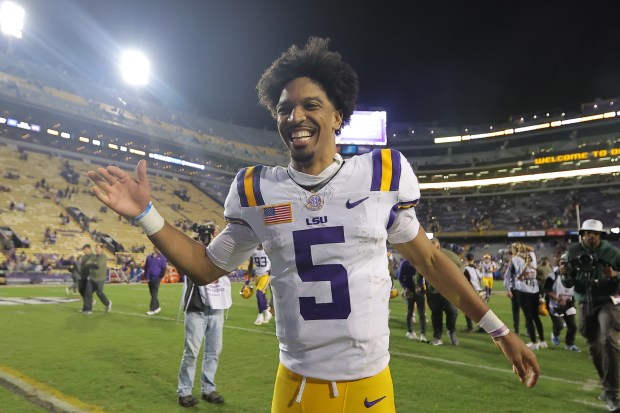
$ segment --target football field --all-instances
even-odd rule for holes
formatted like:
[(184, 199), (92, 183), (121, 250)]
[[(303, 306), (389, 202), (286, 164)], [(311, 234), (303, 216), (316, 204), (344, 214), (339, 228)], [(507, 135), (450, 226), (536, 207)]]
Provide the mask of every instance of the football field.
[[(242, 284), (233, 283), (233, 303), (224, 326), (224, 345), (216, 378), (217, 390), (227, 399), (224, 405), (211, 405), (202, 401), (197, 407), (186, 409), (176, 405), (177, 374), (183, 347), (183, 319), (177, 320), (182, 284), (163, 284), (160, 289), (161, 314), (150, 317), (144, 314), (150, 301), (147, 284), (106, 284), (105, 291), (113, 303), (111, 314), (98, 301), (89, 317), (80, 313), (81, 303), (76, 295), (66, 296), (65, 286), (0, 286), (0, 411), (4, 413), (23, 412), (172, 412), (195, 411), (224, 412), (268, 412), (278, 360), (278, 350), (274, 323), (255, 327), (256, 299), (243, 300), (238, 293)], [(604, 403), (595, 399), (601, 390), (587, 352), (575, 353), (550, 343), (551, 323), (548, 316), (543, 318), (549, 348), (537, 352), (542, 374), (537, 386), (532, 390), (519, 383), (509, 364), (486, 334), (460, 332), (465, 326), (465, 317), (459, 313), (457, 328), (460, 346), (452, 346), (444, 332), (444, 345), (436, 347), (407, 339), (405, 335), (405, 301), (399, 297), (390, 301), (391, 363), (398, 412), (604, 412)], [(490, 306), (503, 320), (511, 324), (509, 301), (501, 292), (493, 296)], [(201, 396), (198, 377), (194, 385), (194, 396)], [(576, 344), (585, 351), (584, 339), (578, 335)], [(429, 313), (427, 337), (432, 337)], [(419, 334), (419, 323), (413, 326)]]

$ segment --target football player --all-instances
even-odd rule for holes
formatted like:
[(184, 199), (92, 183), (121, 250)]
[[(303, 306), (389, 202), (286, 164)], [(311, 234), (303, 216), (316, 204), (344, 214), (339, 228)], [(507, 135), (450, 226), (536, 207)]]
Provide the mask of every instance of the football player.
[(389, 367), (388, 299), (391, 282), (387, 262), (387, 242), (424, 274), (438, 290), (487, 331), (513, 365), (513, 370), (528, 387), (534, 386), (539, 376), (539, 367), (534, 353), (480, 300), (458, 268), (432, 244), (418, 222), (413, 208), (420, 198), (418, 181), (408, 161), (397, 150), (381, 149), (345, 160), (337, 153), (335, 138), (352, 116), (358, 89), (357, 74), (337, 53), (327, 49), (327, 39), (311, 38), (305, 48), (292, 47), (278, 58), (264, 73), (257, 86), (260, 101), (274, 116), (280, 136), (290, 152), (291, 161), (288, 167), (253, 166), (242, 169), (232, 183), (225, 205), (226, 229), (205, 248), (165, 221), (152, 204), (145, 160), (137, 165), (137, 179), (114, 165), (89, 172), (97, 198), (113, 210), (137, 223), (169, 260), (198, 284), (210, 283), (243, 263), (261, 242), (272, 263), (272, 284), (277, 336), (280, 343), (280, 364), (275, 381), (271, 412), (363, 412), (372, 407), (374, 412), (395, 413), (393, 387)]
[(484, 254), (483, 259), (479, 264), (479, 269), (482, 274), (482, 281), (486, 295), (485, 296), (485, 301), (488, 303), (490, 300), (494, 284), (494, 280), (493, 273), (497, 271), (498, 269), (497, 263), (491, 259), (491, 255), (487, 253), (488, 254)]
[(254, 279), (256, 288), (256, 295), (258, 307), (258, 315), (254, 323), (256, 325), (268, 324), (272, 317), (268, 307), (268, 302), (266, 296), (266, 292), (269, 286), (271, 267), (271, 262), (268, 257), (261, 244), (260, 243), (249, 259), (248, 268), (248, 273), (252, 275)]

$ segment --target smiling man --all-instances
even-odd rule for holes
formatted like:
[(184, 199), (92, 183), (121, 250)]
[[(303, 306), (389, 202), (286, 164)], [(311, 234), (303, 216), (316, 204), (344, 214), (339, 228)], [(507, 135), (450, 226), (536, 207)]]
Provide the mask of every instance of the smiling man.
[(325, 93), (315, 81), (308, 77), (300, 77), (290, 81), (283, 90), (279, 99), (276, 110), (278, 129), (285, 143), (289, 148), (292, 161), (292, 166), (295, 170), (312, 175), (317, 175), (332, 163), (336, 149), (334, 135), (334, 131), (339, 131), (342, 125), (342, 113), (335, 108)]
[(272, 283), (277, 335), (280, 345), (280, 361), (271, 408), (271, 412), (395, 412), (394, 392), (389, 367), (388, 304), (391, 286), (387, 257), (387, 242), (392, 243), (399, 252), (427, 277), (436, 288), (488, 332), (511, 362), (521, 381), (532, 387), (537, 381), (539, 369), (535, 356), (489, 309), (478, 297), (457, 267), (439, 250), (432, 245), (417, 219), (413, 208), (420, 198), (418, 181), (406, 159), (397, 151), (382, 149), (344, 161), (336, 150), (335, 138), (349, 121), (354, 108), (358, 90), (357, 75), (338, 53), (327, 50), (327, 39), (311, 38), (304, 49), (293, 46), (279, 57), (264, 73), (257, 86), (260, 101), (274, 115), (282, 139), (290, 151), (291, 161), (287, 168), (256, 166), (242, 169), (232, 184), (225, 205), (226, 228), (206, 249), (164, 221), (150, 201), (150, 192), (144, 160), (137, 165), (137, 181), (124, 171), (112, 166), (89, 172), (98, 198), (116, 212), (134, 220), (172, 263), (197, 284), (210, 283), (243, 263), (261, 242), (272, 263)]

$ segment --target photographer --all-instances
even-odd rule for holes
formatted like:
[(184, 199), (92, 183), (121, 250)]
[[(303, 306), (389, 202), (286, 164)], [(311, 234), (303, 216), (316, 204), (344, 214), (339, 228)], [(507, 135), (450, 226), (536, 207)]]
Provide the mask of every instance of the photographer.
[(202, 224), (192, 223), (191, 230), (196, 234), (192, 238), (197, 241), (205, 245), (209, 245), (211, 241), (219, 232), (219, 229), (214, 223), (210, 222), (206, 224)]
[(562, 278), (562, 283), (569, 288), (575, 286), (575, 300), (578, 304), (580, 314), (579, 331), (587, 340), (588, 350), (601, 381), (604, 391), (598, 398), (607, 402), (609, 411), (620, 412), (620, 407), (618, 403), (620, 357), (617, 334), (620, 329), (620, 308), (613, 299), (618, 295), (619, 288), (618, 279), (618, 269), (620, 269), (620, 251), (603, 239), (606, 234), (601, 221), (591, 219), (584, 221), (579, 233), (582, 240), (576, 245), (572, 245), (568, 251), (568, 271), (566, 276)]

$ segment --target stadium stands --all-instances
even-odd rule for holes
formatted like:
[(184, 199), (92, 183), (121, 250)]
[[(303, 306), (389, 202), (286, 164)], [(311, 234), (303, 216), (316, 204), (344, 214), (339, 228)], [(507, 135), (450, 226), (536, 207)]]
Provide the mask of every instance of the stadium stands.
[[(240, 168), (249, 164), (285, 165), (289, 160), (276, 132), (211, 120), (146, 101), (127, 91), (105, 89), (59, 70), (18, 59), (4, 59), (0, 51), (0, 119), (6, 124), (0, 131), (1, 175), (0, 190), (9, 189), (15, 210), (1, 204), (2, 223), (31, 240), (30, 255), (44, 253), (47, 247), (43, 235), (50, 222), (59, 235), (53, 249), (61, 254), (73, 254), (82, 243), (96, 236), (111, 240), (111, 250), (140, 262), (147, 240), (129, 222), (105, 211), (92, 194), (85, 172), (111, 162), (130, 170), (138, 160), (148, 156), (154, 200), (163, 216), (184, 231), (193, 223), (215, 222), (223, 227), (222, 207), (230, 182)], [(413, 166), (422, 185), (422, 200), (416, 211), (423, 226), (445, 240), (466, 245), (505, 245), (511, 233), (533, 243), (542, 238), (548, 246), (561, 244), (576, 229), (579, 216), (596, 217), (609, 226), (618, 226), (620, 219), (614, 208), (620, 195), (619, 172), (517, 182), (517, 178), (528, 175), (616, 166), (620, 158), (620, 117), (610, 111), (613, 101), (606, 105), (585, 105), (581, 114), (552, 113), (547, 119), (515, 116), (508, 125), (497, 125), (490, 130), (511, 130), (506, 135), (483, 138), (489, 127), (481, 125), (458, 128), (442, 128), (435, 125), (393, 124), (389, 132), (389, 146), (403, 153)], [(447, 185), (453, 183), (504, 177), (505, 182), (492, 185)], [(69, 223), (61, 224), (60, 214), (69, 211), (80, 211)], [(454, 136), (459, 139), (440, 144), (435, 139)], [(44, 179), (48, 188), (33, 186)]]
[[(108, 251), (110, 268), (116, 268), (121, 262), (131, 259), (141, 263), (150, 251), (144, 247), (149, 244), (148, 239), (128, 221), (108, 212), (92, 194), (86, 172), (94, 167), (91, 163), (65, 159), (47, 154), (19, 151), (13, 148), (2, 146), (0, 152), (0, 184), (11, 192), (3, 192), (2, 199), (7, 202), (0, 206), (0, 217), (3, 227), (9, 227), (21, 239), (27, 237), (30, 241), (29, 248), (17, 248), (15, 254), (25, 253), (28, 261), (38, 261), (47, 256), (51, 261), (58, 262), (62, 258), (76, 257), (85, 243), (102, 242), (124, 247), (116, 251), (112, 248)], [(153, 189), (153, 199), (157, 201), (160, 212), (168, 221), (189, 232), (192, 223), (214, 222), (220, 226), (224, 225), (221, 205), (193, 186), (169, 178), (150, 176)], [(178, 188), (187, 188), (193, 201), (180, 204), (172, 192)], [(69, 183), (60, 173), (66, 165), (71, 165), (78, 178), (77, 182)], [(68, 213), (71, 209), (80, 211), (86, 222), (76, 220), (74, 215)], [(54, 236), (54, 243), (45, 235), (47, 228)], [(19, 207), (10, 208), (11, 201), (16, 205), (24, 205), (23, 210)], [(115, 258), (115, 252), (119, 252), (119, 258)], [(9, 173), (12, 178), (6, 178)]]

